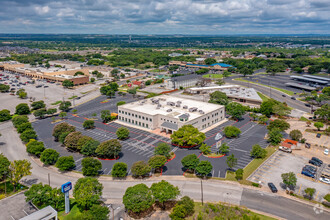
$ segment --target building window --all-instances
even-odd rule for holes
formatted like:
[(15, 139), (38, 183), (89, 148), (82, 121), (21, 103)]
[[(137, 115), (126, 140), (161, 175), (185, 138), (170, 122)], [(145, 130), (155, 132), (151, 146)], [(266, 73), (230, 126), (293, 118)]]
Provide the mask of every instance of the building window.
[(135, 115), (136, 119), (138, 116), (136, 113)]
[(121, 110), (119, 110), (119, 113), (121, 113)]
[(128, 122), (130, 123), (131, 121), (129, 118)]
[(133, 125), (134, 124), (134, 120), (132, 120)]
[(148, 117), (146, 117), (146, 121), (148, 121)]
[(144, 120), (145, 119), (143, 115), (142, 119)]
[(146, 128), (148, 128), (148, 124), (146, 124)]
[(139, 119), (141, 119), (141, 116), (139, 114)]
[(152, 122), (152, 118), (150, 118), (150, 122)]
[(141, 122), (139, 122), (139, 126), (141, 126)]
[(142, 126), (145, 127), (145, 123), (142, 123)]
[(132, 114), (128, 113), (129, 116)]

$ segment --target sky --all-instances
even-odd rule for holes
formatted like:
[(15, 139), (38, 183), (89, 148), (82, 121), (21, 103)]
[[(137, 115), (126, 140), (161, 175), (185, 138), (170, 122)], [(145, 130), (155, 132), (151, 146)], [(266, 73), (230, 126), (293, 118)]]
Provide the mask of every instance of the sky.
[(219, 35), (228, 34), (330, 34), (330, 0), (207, 0), (87, 0), (0, 0), (0, 33), (32, 33), (57, 34), (61, 33), (74, 34), (187, 34), (200, 35), (215, 34)]

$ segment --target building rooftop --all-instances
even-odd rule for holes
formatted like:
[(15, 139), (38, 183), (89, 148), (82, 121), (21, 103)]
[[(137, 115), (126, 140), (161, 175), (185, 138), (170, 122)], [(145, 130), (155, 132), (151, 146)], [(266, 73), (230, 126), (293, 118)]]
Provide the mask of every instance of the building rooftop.
[(308, 90), (312, 91), (310, 90), (316, 90), (316, 88), (314, 87), (309, 86), (305, 85), (297, 84), (299, 83), (295, 83), (289, 82), (291, 83), (285, 83), (285, 85), (294, 87), (303, 89)]
[(322, 77), (318, 76), (308, 75), (304, 74), (306, 75), (303, 75), (303, 77), (312, 78), (313, 79), (326, 81), (330, 82), (330, 78)]
[(218, 65), (222, 67), (231, 67), (233, 66), (228, 64), (222, 63), (213, 63), (215, 64), (211, 64), (210, 66), (214, 66)]
[(138, 112), (142, 112), (151, 115), (163, 115), (178, 119), (183, 117), (184, 114), (189, 116), (189, 120), (192, 120), (210, 112), (211, 112), (223, 107), (224, 106), (203, 102), (189, 99), (185, 99), (169, 95), (163, 95), (139, 101), (135, 102), (126, 104), (121, 106), (127, 109)]
[(174, 81), (183, 81), (191, 79), (202, 78), (202, 76), (200, 75), (194, 74), (191, 74), (187, 75), (175, 77), (172, 77), (171, 80)]
[(326, 84), (329, 82), (322, 80), (318, 80), (310, 78), (299, 76), (290, 76), (290, 78), (294, 79), (298, 79), (312, 82), (315, 83)]

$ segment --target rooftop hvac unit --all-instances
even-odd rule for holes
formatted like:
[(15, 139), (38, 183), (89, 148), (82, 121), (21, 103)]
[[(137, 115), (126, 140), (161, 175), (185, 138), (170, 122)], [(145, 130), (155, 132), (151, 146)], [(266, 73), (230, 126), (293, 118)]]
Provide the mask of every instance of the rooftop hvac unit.
[(185, 105), (184, 104), (183, 109), (188, 109), (188, 107), (189, 106)]
[(163, 106), (160, 104), (157, 105), (158, 109), (159, 108)]
[(198, 110), (199, 109), (195, 107), (191, 107), (190, 109), (189, 107), (189, 112), (194, 112)]
[(181, 101), (177, 101), (177, 104), (181, 104), (183, 102)]
[(206, 113), (202, 110), (199, 110), (200, 115), (201, 114), (205, 114)]
[(171, 112), (173, 110), (171, 109), (167, 109), (167, 112)]
[(178, 103), (174, 106), (179, 107), (180, 107), (180, 104)]

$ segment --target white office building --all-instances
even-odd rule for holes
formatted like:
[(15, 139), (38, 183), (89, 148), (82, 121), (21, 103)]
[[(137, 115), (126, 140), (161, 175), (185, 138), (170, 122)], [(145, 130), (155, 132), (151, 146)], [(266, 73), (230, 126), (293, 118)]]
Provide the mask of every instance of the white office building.
[(184, 125), (192, 125), (200, 130), (203, 130), (211, 126), (220, 122), (225, 119), (225, 110), (224, 106), (187, 99), (180, 98), (169, 95), (162, 95), (156, 97), (138, 101), (119, 106), (118, 109), (118, 120), (128, 125), (133, 125), (153, 130), (158, 129), (163, 132), (170, 133), (177, 130)]

